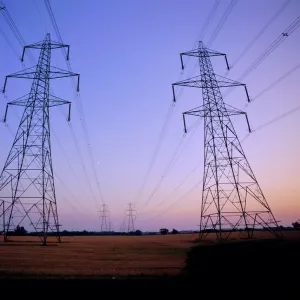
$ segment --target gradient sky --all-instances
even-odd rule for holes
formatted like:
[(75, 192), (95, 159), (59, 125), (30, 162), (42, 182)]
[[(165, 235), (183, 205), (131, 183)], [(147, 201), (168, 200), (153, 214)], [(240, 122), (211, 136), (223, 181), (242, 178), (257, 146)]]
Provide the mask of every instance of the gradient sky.
[[(71, 45), (70, 60), (73, 71), (81, 74), (81, 98), (90, 140), (90, 146), (85, 138), (76, 98), (69, 79), (54, 82), (52, 86), (56, 96), (73, 101), (71, 124), (76, 136), (95, 198), (92, 194), (65, 117), (68, 108), (53, 108), (51, 122), (52, 130), (53, 162), (56, 176), (56, 187), (60, 221), (63, 229), (100, 230), (98, 212), (101, 201), (92, 166), (96, 169), (105, 201), (108, 205), (114, 229), (119, 231), (128, 202), (134, 201), (140, 189), (161, 132), (164, 120), (172, 102), (171, 83), (197, 74), (193, 59), (188, 61), (186, 70), (181, 75), (179, 53), (192, 49), (197, 41), (203, 25), (214, 3), (210, 0), (193, 1), (149, 0), (106, 1), (52, 0), (51, 5), (64, 42)], [(196, 229), (200, 219), (201, 185), (187, 196), (183, 196), (203, 178), (203, 122), (198, 126), (194, 135), (188, 134), (182, 154), (146, 206), (147, 201), (159, 182), (183, 134), (182, 112), (202, 104), (201, 90), (192, 91), (186, 88), (174, 108), (166, 134), (148, 180), (136, 205), (137, 215), (136, 227), (143, 230), (157, 230), (162, 227), (181, 229)], [(285, 118), (254, 132), (243, 143), (244, 150), (265, 195), (277, 219), (285, 226), (300, 218), (300, 159), (299, 155), (300, 109)], [(227, 54), (230, 64), (236, 60), (250, 42), (281, 7), (285, 0), (239, 0), (210, 48)], [(247, 109), (251, 127), (255, 129), (299, 105), (299, 69), (285, 80), (250, 104)], [(253, 97), (300, 62), (300, 27), (290, 36), (250, 75), (242, 81), (247, 84), (249, 93)], [(5, 0), (5, 4), (26, 42), (30, 44), (44, 39), (46, 32), (50, 32), (52, 39), (57, 40), (43, 0)], [(234, 80), (298, 17), (300, 10), (300, 0), (291, 0), (285, 9), (226, 76)], [(18, 60), (22, 50), (1, 15), (0, 27), (11, 44), (1, 35), (0, 79), (19, 70), (23, 67)], [(13, 140), (10, 130), (15, 134), (22, 108), (9, 110), (8, 125), (0, 124), (1, 145), (0, 150), (0, 164), (3, 165)], [(6, 96), (1, 95), (0, 114), (4, 115), (5, 103), (29, 92), (30, 82), (15, 79), (8, 82)], [(204, 35), (204, 43), (209, 40), (230, 1), (222, 0)], [(242, 88), (237, 88), (225, 98), (226, 103), (245, 110), (246, 98)], [(241, 139), (248, 133), (244, 117), (235, 117), (234, 122)], [(223, 58), (213, 58), (214, 72), (223, 76), (226, 71)], [(66, 69), (61, 51), (57, 50), (53, 55), (52, 65)], [(197, 165), (198, 167), (178, 189), (180, 184)], [(93, 150), (93, 161), (89, 155), (88, 147)], [(189, 125), (198, 120), (188, 119)], [(32, 66), (27, 59), (26, 67)]]

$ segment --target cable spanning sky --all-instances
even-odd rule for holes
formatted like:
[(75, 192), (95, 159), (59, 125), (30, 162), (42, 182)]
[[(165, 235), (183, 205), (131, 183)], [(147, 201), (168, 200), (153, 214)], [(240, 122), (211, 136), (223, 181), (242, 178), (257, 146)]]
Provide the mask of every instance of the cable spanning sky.
[[(53, 40), (60, 41), (49, 14), (49, 2), (61, 37), (66, 44), (70, 44), (70, 62), (72, 70), (82, 75), (79, 97), (70, 79), (52, 83), (51, 89), (56, 96), (72, 101), (72, 115), (70, 125), (66, 120), (67, 108), (52, 108), (51, 115), (53, 159), (58, 207), (62, 229), (75, 230), (100, 230), (99, 210), (103, 200), (108, 206), (114, 231), (119, 229), (125, 216), (128, 203), (134, 202), (137, 215), (135, 228), (143, 230), (157, 230), (162, 227), (182, 229), (197, 229), (199, 224), (203, 165), (203, 122), (193, 118), (188, 120), (189, 133), (184, 135), (181, 113), (202, 104), (201, 90), (178, 88), (176, 92), (178, 100), (173, 106), (171, 84), (179, 80), (198, 75), (199, 71), (193, 58), (187, 59), (185, 71), (181, 71), (179, 54), (197, 47), (197, 40), (202, 39), (210, 48), (227, 54), (231, 70), (226, 73), (226, 66), (222, 58), (212, 58), (215, 73), (246, 84), (252, 101), (248, 106), (243, 89), (237, 87), (230, 91), (222, 90), (225, 102), (247, 112), (253, 132), (247, 136), (247, 125), (243, 117), (235, 117), (233, 121), (248, 159), (271, 208), (281, 225), (288, 225), (300, 218), (300, 157), (299, 88), (300, 64), (300, 2), (296, 0), (226, 0), (176, 1), (172, 0), (86, 1), (77, 0), (51, 1), (25, 0), (2, 0), (26, 44), (42, 40), (49, 31)], [(23, 68), (32, 66), (39, 53), (31, 50), (31, 56), (25, 58), (25, 66), (20, 61), (22, 49), (6, 20), (4, 15), (0, 13), (0, 79)], [(7, 124), (0, 123), (1, 146), (0, 151), (0, 168), (2, 168), (12, 143), (23, 108), (13, 108), (9, 111)], [(0, 117), (4, 115), (6, 102), (27, 94), (30, 88), (30, 81), (12, 80), (8, 82), (6, 94), (1, 96)], [(52, 66), (68, 69), (63, 53), (57, 49), (52, 56)]]

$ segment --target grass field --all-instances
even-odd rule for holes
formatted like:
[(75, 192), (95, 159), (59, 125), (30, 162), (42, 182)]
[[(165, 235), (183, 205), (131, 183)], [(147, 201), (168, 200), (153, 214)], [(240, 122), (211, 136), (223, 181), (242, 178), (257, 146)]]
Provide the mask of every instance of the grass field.
[(75, 237), (63, 237), (63, 243), (57, 244), (53, 238), (49, 238), (48, 246), (41, 246), (36, 237), (14, 237), (10, 243), (0, 242), (0, 273), (11, 273), (37, 275), (75, 276), (78, 275), (111, 275), (115, 276), (122, 275), (137, 275), (144, 274), (146, 275), (175, 274), (179, 273), (185, 260), (186, 252), (193, 244), (191, 242), (196, 239), (196, 235), (170, 235), (166, 236), (97, 236)]
[[(63, 237), (63, 243), (57, 244), (53, 238), (49, 238), (49, 242), (48, 246), (42, 246), (36, 237), (12, 237), (11, 242), (5, 243), (0, 240), (0, 274), (7, 277), (11, 276), (50, 277), (64, 277), (93, 276), (97, 277), (108, 276), (147, 275), (147, 276), (168, 274), (169, 275), (175, 275), (180, 274), (185, 263), (187, 251), (192, 247), (196, 245), (195, 240), (199, 237), (195, 234), (177, 234), (179, 235), (153, 236), (97, 236), (75, 237)], [(285, 232), (286, 239), (300, 239), (300, 232)], [(203, 247), (214, 243), (212, 239), (210, 241), (201, 243)], [(268, 235), (260, 233), (265, 237)]]

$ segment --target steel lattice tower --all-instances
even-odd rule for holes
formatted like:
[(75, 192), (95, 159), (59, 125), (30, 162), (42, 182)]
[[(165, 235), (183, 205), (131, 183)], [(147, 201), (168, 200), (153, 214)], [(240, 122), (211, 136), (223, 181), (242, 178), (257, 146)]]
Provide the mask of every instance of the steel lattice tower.
[(132, 203), (129, 203), (128, 206), (127, 215), (128, 219), (127, 230), (128, 234), (130, 232), (134, 232), (135, 230), (135, 210)]
[(48, 233), (50, 230), (56, 234), (58, 241), (60, 241), (59, 230), (59, 224), (53, 172), (50, 136), (50, 107), (57, 106), (65, 104), (69, 104), (69, 113), (68, 120), (70, 120), (70, 107), (71, 103), (49, 94), (49, 89), (50, 79), (61, 78), (71, 76), (78, 76), (77, 91), (79, 88), (79, 74), (73, 73), (56, 68), (50, 66), (51, 52), (54, 49), (67, 47), (67, 60), (69, 55), (69, 45), (58, 43), (50, 40), (50, 34), (47, 34), (43, 41), (24, 47), (22, 58), (23, 62), (24, 54), (26, 49), (40, 49), (40, 53), (37, 66), (6, 76), (3, 92), (5, 92), (6, 84), (8, 78), (24, 78), (33, 80), (30, 93), (7, 104), (4, 120), (5, 123), (9, 104), (10, 105), (24, 106), (24, 111), (10, 151), (0, 176), (0, 220), (2, 217), (2, 223), (5, 242), (9, 239), (10, 233), (17, 226), (27, 222), (26, 226), (32, 226), (35, 232), (37, 232), (43, 244), (46, 245)]
[(106, 204), (102, 204), (100, 211), (101, 227), (101, 232), (107, 232), (111, 231), (111, 227), (110, 224), (108, 206)]
[(248, 238), (252, 238), (255, 229), (264, 228), (276, 236), (281, 235), (276, 221), (254, 174), (247, 159), (231, 120), (229, 116), (242, 114), (246, 116), (249, 132), (251, 131), (246, 113), (224, 103), (220, 87), (244, 86), (249, 101), (246, 85), (214, 74), (213, 68), (210, 60), (210, 56), (224, 56), (229, 71), (226, 55), (206, 48), (203, 43), (199, 42), (199, 48), (180, 54), (182, 67), (184, 70), (183, 56), (192, 56), (198, 58), (201, 75), (172, 84), (174, 100), (176, 102), (174, 86), (182, 86), (202, 88), (203, 105), (183, 113), (184, 126), (186, 132), (186, 124), (185, 115), (192, 115), (204, 118), (204, 168), (200, 228), (200, 239), (205, 238), (210, 231), (215, 232), (218, 240), (227, 239), (233, 231), (238, 231)]

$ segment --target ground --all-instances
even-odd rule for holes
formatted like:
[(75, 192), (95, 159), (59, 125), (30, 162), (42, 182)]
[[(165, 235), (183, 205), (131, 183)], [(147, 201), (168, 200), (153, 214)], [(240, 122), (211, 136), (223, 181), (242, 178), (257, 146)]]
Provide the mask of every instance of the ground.
[(102, 276), (149, 275), (160, 275), (165, 274), (174, 275), (180, 273), (182, 267), (186, 256), (186, 252), (192, 245), (198, 235), (173, 235), (159, 236), (94, 236), (72, 237), (62, 237), (62, 244), (57, 244), (54, 238), (49, 238), (49, 242), (47, 246), (42, 246), (36, 237), (13, 237), (11, 242), (5, 243), (0, 241), (0, 273), (8, 275), (20, 274), (35, 276), (45, 276), (49, 275), (63, 277), (91, 275), (98, 276)]
[[(210, 235), (207, 241), (198, 243), (197, 235), (135, 236), (110, 236), (64, 237), (62, 243), (57, 245), (51, 237), (48, 246), (42, 246), (38, 240), (32, 237), (14, 237), (11, 242), (0, 242), (0, 290), (16, 297), (19, 292), (21, 297), (39, 295), (47, 298), (67, 295), (67, 298), (91, 295), (118, 297), (127, 295), (131, 298), (154, 297), (169, 298), (181, 294), (184, 298), (193, 297), (196, 291), (199, 298), (237, 299), (294, 299), (299, 292), (300, 248), (300, 231), (285, 232), (284, 239), (270, 239), (270, 235), (262, 232), (257, 233), (254, 240), (238, 239), (233, 235), (234, 241), (217, 243), (214, 236)], [(142, 290), (147, 292), (141, 294)]]
[[(198, 234), (179, 234), (177, 235), (125, 236), (95, 236), (73, 237), (63, 237), (62, 242), (59, 244), (51, 237), (47, 246), (42, 246), (36, 237), (12, 237), (10, 242), (5, 243), (0, 240), (0, 276), (6, 278), (19, 276), (26, 277), (41, 277), (45, 278), (49, 277), (62, 278), (82, 277), (86, 276), (91, 277), (119, 277), (131, 275), (135, 276), (142, 275), (148, 276), (159, 275), (178, 275), (182, 273), (188, 250), (200, 244), (196, 242)], [(292, 232), (285, 232), (285, 239), (290, 240), (300, 240), (300, 231), (294, 231)], [(215, 244), (214, 237), (210, 236), (207, 242), (202, 242), (199, 247), (207, 247)], [(265, 233), (260, 233), (256, 236), (262, 238), (271, 236)], [(232, 241), (232, 245), (238, 241)]]

